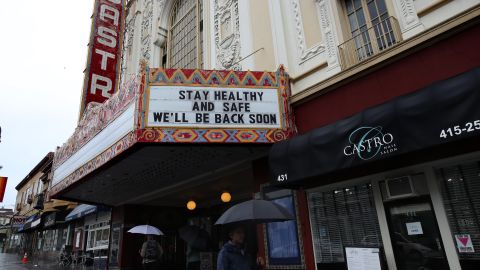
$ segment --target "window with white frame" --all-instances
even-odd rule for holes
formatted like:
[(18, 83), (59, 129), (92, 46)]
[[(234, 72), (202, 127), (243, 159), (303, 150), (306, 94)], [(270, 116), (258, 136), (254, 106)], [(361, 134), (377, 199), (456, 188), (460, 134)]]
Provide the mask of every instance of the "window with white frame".
[[(393, 35), (388, 35), (384, 34), (392, 32), (392, 28), (389, 21), (388, 22), (389, 15), (386, 4), (384, 0), (345, 0), (345, 4), (348, 22), (350, 27), (351, 34), (355, 41), (358, 52), (364, 54), (364, 57), (371, 55), (376, 48), (372, 43), (372, 39), (376, 38), (378, 42), (378, 49), (381, 50), (387, 47), (387, 41), (391, 43), (396, 41), (392, 40), (385, 40), (385, 37), (392, 38), (394, 39)], [(374, 31), (366, 31), (370, 28), (374, 28)]]
[(382, 51), (391, 47), (401, 41), (401, 35), (398, 23), (394, 17), (389, 15), (386, 0), (342, 0), (342, 7), (344, 11), (346, 23), (349, 29), (349, 34), (346, 41), (339, 45), (343, 67), (348, 67), (356, 64)]
[(87, 239), (87, 250), (91, 250), (104, 249), (108, 248), (109, 240), (110, 227), (109, 222), (103, 222), (92, 225), (89, 225), (87, 229), (88, 234)]
[(28, 204), (28, 200), (32, 193), (32, 187), (29, 187), (26, 191), (25, 193), (24, 204)]
[(42, 191), (43, 187), (43, 183), (40, 179), (38, 182), (37, 188), (37, 192), (35, 193), (40, 194), (43, 190)]
[(203, 65), (203, 52), (202, 48), (203, 44), (203, 38), (202, 1), (198, 0), (176, 0), (170, 13), (168, 29), (168, 38), (166, 53), (162, 60), (162, 66), (172, 68), (188, 68), (192, 69), (199, 68)]

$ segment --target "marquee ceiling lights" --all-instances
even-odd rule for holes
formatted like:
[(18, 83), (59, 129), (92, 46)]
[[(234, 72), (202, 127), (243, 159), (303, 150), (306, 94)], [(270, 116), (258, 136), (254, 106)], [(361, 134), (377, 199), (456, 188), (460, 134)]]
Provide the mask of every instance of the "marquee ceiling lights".
[(188, 207), (186, 208), (192, 211), (195, 209), (196, 209), (196, 202), (192, 200), (190, 200), (191, 201), (188, 201), (186, 206)]
[(231, 197), (232, 198), (230, 193), (228, 192), (223, 192), (221, 195), (221, 201), (226, 203), (231, 201)]

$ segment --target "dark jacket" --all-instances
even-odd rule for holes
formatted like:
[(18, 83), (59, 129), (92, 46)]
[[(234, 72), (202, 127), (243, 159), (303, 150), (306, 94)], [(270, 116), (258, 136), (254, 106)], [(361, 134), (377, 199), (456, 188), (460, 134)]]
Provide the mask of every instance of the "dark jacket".
[(220, 251), (218, 255), (217, 262), (217, 270), (254, 270), (258, 269), (252, 258), (249, 254), (246, 254), (242, 248), (236, 246), (229, 242), (227, 242)]

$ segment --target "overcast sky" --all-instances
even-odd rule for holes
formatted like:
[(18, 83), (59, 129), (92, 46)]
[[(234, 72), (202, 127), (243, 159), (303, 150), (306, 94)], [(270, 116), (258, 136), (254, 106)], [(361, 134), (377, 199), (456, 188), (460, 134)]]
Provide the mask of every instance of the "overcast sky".
[(45, 1), (25, 0), (20, 2), (16, 1), (3, 1), (0, 10), (0, 123), (2, 130), (0, 148), (0, 176), (9, 177), (4, 201), (0, 206), (13, 207), (16, 196), (15, 187), (49, 151), (54, 151), (56, 147), (64, 143), (73, 132), (77, 123), (84, 69), (87, 55), (87, 46), (90, 34), (91, 22), (90, 17), (93, 10), (93, 0), (51, 0)]

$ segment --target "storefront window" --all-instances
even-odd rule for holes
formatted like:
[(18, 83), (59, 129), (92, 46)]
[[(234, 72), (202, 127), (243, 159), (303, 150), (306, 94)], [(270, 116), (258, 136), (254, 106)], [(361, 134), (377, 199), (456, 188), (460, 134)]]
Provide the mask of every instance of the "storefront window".
[(108, 248), (109, 238), (109, 230), (109, 226), (108, 222), (103, 222), (94, 225), (90, 225), (88, 228), (88, 241), (87, 250), (105, 249)]
[(110, 266), (116, 266), (118, 265), (119, 253), (121, 230), (122, 223), (118, 223), (113, 225), (112, 226), (112, 231), (111, 240), (110, 253), (109, 260)]
[[(301, 262), (298, 241), (296, 220), (290, 220), (292, 221), (268, 223), (267, 226), (267, 230), (269, 253), (269, 261), (271, 265), (286, 264), (300, 264)], [(295, 216), (294, 204), (292, 195), (285, 197), (272, 200), (274, 202), (282, 206), (289, 211), (292, 216)]]
[(89, 231), (88, 233), (89, 237), (88, 240), (89, 238), (88, 243), (88, 248), (92, 248), (94, 247), (95, 231)]
[(435, 170), (440, 184), (446, 213), (460, 260), (463, 269), (479, 269), (480, 263), (480, 162), (473, 162), (460, 165), (451, 166)]
[(381, 247), (382, 243), (379, 227), (372, 191), (371, 184), (364, 184), (325, 191), (313, 191), (308, 194), (308, 199), (312, 230), (313, 241), (314, 245), (316, 262), (319, 268), (323, 264), (329, 264), (344, 263), (344, 247)]

